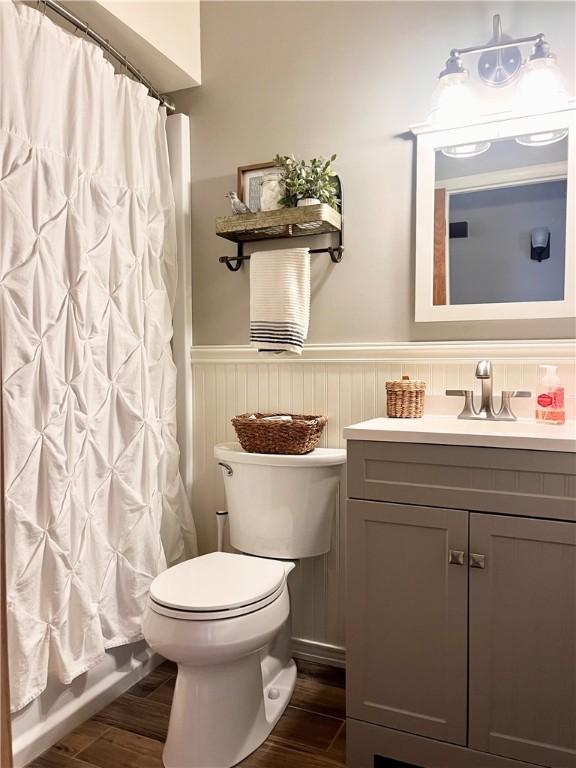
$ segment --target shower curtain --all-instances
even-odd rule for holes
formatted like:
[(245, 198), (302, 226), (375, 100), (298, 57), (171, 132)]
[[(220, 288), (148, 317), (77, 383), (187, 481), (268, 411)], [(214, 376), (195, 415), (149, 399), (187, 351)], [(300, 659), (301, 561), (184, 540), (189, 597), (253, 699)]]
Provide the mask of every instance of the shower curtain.
[(9, 645), (12, 711), (20, 709), (43, 691), (50, 675), (67, 684), (101, 660), (106, 649), (141, 639), (141, 619), (150, 582), (167, 564), (195, 553), (195, 530), (179, 474), (175, 419), (175, 367), (171, 358), (172, 310), (176, 273), (174, 207), (168, 161), (164, 112), (143, 86), (117, 74), (97, 46), (60, 28), (34, 8), (0, 1), (0, 305), (3, 384)]

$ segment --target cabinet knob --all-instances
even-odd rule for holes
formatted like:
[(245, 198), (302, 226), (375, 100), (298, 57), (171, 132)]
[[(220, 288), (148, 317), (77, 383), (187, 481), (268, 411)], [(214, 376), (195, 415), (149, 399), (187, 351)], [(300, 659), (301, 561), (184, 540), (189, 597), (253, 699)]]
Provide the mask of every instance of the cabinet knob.
[(470, 568), (476, 568), (485, 569), (485, 564), (486, 556), (482, 554), (470, 553)]
[(450, 549), (449, 552), (449, 558), (448, 560), (449, 564), (460, 565), (464, 565), (465, 556), (465, 552), (460, 550), (456, 550)]

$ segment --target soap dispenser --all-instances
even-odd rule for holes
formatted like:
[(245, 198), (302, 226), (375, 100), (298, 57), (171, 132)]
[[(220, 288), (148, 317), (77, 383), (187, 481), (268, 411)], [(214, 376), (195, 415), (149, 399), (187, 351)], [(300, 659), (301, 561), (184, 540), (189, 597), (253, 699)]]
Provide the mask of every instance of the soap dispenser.
[(544, 371), (542, 381), (537, 400), (535, 415), (536, 421), (541, 423), (561, 425), (565, 423), (564, 389), (561, 385), (557, 370), (557, 366), (549, 365), (543, 365), (539, 367)]

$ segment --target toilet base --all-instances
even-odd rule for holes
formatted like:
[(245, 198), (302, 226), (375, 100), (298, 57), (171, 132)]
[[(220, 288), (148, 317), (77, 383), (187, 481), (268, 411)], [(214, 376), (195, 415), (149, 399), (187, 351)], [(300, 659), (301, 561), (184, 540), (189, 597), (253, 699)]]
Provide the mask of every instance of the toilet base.
[(270, 654), (262, 657), (257, 652), (226, 664), (204, 667), (179, 665), (166, 744), (163, 753), (164, 768), (232, 768), (260, 746), (269, 735), (289, 703), (296, 682), (296, 666), (292, 658), (270, 679)]

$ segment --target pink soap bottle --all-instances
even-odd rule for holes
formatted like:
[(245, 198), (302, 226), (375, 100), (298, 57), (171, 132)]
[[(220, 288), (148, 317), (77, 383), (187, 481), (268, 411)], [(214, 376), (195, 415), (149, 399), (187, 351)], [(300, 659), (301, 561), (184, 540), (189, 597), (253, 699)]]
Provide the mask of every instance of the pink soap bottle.
[(542, 383), (537, 396), (537, 401), (535, 415), (536, 421), (541, 423), (561, 425), (565, 423), (564, 388), (560, 383), (560, 379), (557, 373), (557, 366), (549, 365), (543, 365), (539, 367), (545, 370), (542, 379)]

